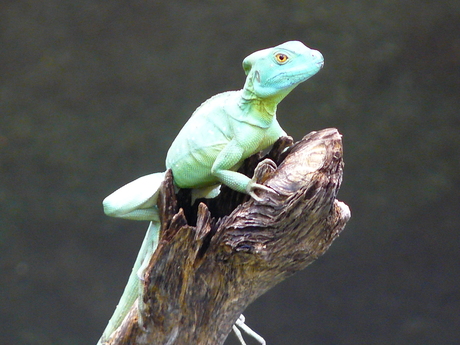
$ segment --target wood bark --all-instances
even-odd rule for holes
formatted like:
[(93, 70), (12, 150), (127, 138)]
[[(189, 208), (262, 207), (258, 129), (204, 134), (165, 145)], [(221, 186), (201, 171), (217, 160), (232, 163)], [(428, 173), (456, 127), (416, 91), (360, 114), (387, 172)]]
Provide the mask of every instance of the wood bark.
[(160, 243), (151, 260), (145, 276), (142, 304), (136, 303), (109, 343), (118, 344), (183, 345), (187, 344), (214, 345), (223, 344), (238, 317), (252, 301), (283, 280), (304, 268), (324, 253), (343, 229), (351, 216), (347, 205), (335, 199), (342, 180), (343, 161), (341, 136), (335, 128), (310, 133), (294, 145), (289, 137), (280, 139), (266, 157), (257, 156), (249, 158), (240, 170), (249, 176), (254, 172), (259, 182), (271, 187), (275, 192), (256, 191), (263, 201), (258, 201), (224, 187), (216, 200), (198, 200), (192, 207), (190, 191), (182, 190), (175, 196), (172, 173), (168, 172), (159, 197), (162, 226)]

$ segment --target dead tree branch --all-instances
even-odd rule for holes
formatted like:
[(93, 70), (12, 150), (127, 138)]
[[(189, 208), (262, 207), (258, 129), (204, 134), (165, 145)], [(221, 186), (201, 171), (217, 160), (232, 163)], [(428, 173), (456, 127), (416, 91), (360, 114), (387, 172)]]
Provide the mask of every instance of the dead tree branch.
[(160, 244), (152, 257), (145, 277), (143, 301), (145, 306), (140, 312), (143, 320), (138, 320), (137, 302), (109, 343), (120, 344), (178, 345), (189, 344), (210, 345), (223, 344), (237, 318), (251, 302), (278, 283), (305, 267), (324, 253), (343, 229), (350, 217), (350, 211), (345, 204), (335, 199), (342, 180), (343, 165), (341, 136), (336, 129), (326, 129), (308, 134), (300, 141), (286, 149), (293, 142), (288, 138), (280, 139), (264, 161), (257, 165), (260, 157), (251, 157), (245, 164), (243, 171), (250, 177), (253, 170), (259, 181), (272, 188), (276, 193), (261, 192), (262, 203), (224, 187), (218, 198), (190, 205), (190, 191), (181, 191), (176, 197), (173, 186), (172, 173), (168, 173), (160, 195), (159, 206), (162, 218), (162, 231)]

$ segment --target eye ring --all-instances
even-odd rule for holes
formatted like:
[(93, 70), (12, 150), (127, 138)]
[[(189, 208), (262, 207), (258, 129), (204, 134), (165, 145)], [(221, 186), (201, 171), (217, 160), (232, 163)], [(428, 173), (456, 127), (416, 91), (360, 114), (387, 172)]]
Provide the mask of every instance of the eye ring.
[(282, 64), (286, 63), (289, 59), (289, 57), (285, 54), (281, 53), (277, 53), (275, 56), (276, 62), (280, 64)]

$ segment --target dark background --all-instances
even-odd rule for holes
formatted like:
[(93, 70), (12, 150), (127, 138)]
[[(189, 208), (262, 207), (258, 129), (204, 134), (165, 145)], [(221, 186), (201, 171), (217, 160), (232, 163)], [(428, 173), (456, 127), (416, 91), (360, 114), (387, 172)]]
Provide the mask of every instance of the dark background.
[[(317, 128), (336, 127), (343, 135), (346, 165), (343, 185), (339, 197), (351, 207), (353, 216), (342, 235), (317, 262), (264, 295), (245, 311), (248, 323), (271, 344), (333, 345), (338, 344), (460, 344), (460, 241), (458, 236), (460, 216), (460, 111), (460, 4), (459, 0), (405, 1), (328, 0), (292, 1), (235, 0), (231, 1), (131, 1), (5, 0), (0, 5), (0, 307), (0, 344), (33, 345), (62, 344), (66, 345), (95, 344), (112, 313), (123, 288), (148, 224), (104, 217), (100, 201), (112, 191), (139, 176), (163, 170), (167, 148), (192, 112), (202, 101), (219, 92), (241, 88), (245, 78), (240, 62), (250, 53), (291, 40), (299, 40), (323, 53), (326, 65), (320, 73), (296, 89), (279, 105), (278, 118), (284, 129), (296, 139)], [(236, 344), (233, 334), (226, 343)]]

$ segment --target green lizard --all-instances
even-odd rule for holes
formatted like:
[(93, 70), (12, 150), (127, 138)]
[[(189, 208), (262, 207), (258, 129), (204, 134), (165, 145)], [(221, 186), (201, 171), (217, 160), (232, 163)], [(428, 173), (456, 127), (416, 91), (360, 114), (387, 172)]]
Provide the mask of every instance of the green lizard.
[[(236, 171), (246, 158), (270, 146), (280, 137), (287, 135), (276, 120), (276, 111), (278, 103), (299, 84), (317, 73), (323, 67), (323, 58), (320, 52), (309, 48), (299, 41), (290, 41), (274, 47), (258, 51), (243, 59), (243, 67), (247, 77), (243, 90), (225, 92), (217, 95), (204, 102), (192, 115), (179, 133), (168, 151), (166, 159), (166, 168), (172, 170), (175, 184), (178, 188), (192, 188), (195, 197), (215, 197), (219, 192), (220, 185), (224, 184), (237, 191), (251, 195), (256, 201), (261, 199), (254, 191), (259, 190), (273, 190)], [(122, 187), (103, 200), (104, 212), (110, 216), (136, 220), (149, 220), (150, 224), (130, 276), (128, 283), (112, 317), (98, 344), (103, 344), (119, 326), (136, 299), (141, 293), (143, 274), (158, 243), (159, 229), (159, 218), (156, 204), (158, 189), (164, 177), (164, 173), (157, 173), (144, 176)], [(248, 332), (242, 315), (236, 324)], [(243, 344), (239, 331), (235, 331)]]

